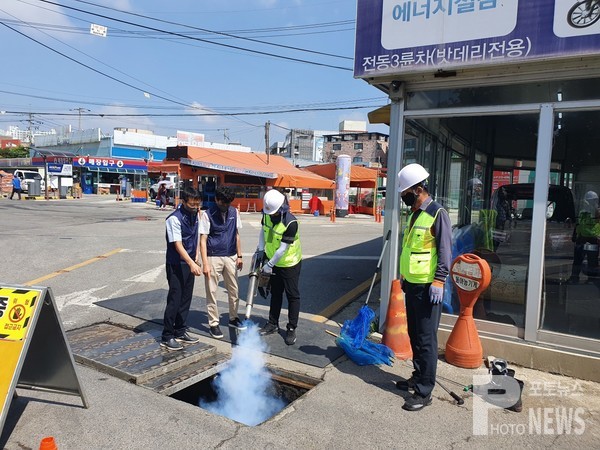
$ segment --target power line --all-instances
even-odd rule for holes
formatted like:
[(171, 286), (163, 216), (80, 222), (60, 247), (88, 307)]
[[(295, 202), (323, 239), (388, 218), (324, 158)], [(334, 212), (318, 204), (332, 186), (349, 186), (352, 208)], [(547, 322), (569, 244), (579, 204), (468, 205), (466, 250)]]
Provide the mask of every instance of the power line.
[[(256, 106), (231, 106), (227, 107), (213, 106), (207, 106), (204, 110), (217, 111), (225, 109), (229, 110), (233, 109), (238, 110), (248, 109), (252, 110), (263, 109), (288, 108), (291, 106), (308, 109), (314, 107), (329, 105), (342, 105), (348, 103), (353, 104), (367, 102), (379, 101), (383, 102), (387, 101), (387, 97), (374, 97), (362, 99), (352, 99), (336, 101), (322, 102), (311, 102), (303, 104), (291, 105), (288, 103), (284, 105)], [(112, 103), (86, 101), (79, 99), (70, 99), (44, 96), (14, 92), (0, 89), (0, 93), (59, 102), (111, 107), (116, 105)], [(155, 110), (161, 110), (174, 109), (170, 106), (124, 105), (119, 103), (119, 107)]]
[[(328, 111), (354, 110), (365, 109), (369, 109), (381, 107), (381, 103), (376, 105), (350, 106), (342, 107), (299, 108), (295, 109), (262, 111), (243, 112), (213, 113), (215, 112), (198, 114), (194, 113), (171, 113), (167, 114), (151, 113), (130, 113), (126, 114), (108, 113), (96, 113), (82, 114), (82, 116), (95, 117), (184, 117), (209, 117), (232, 116), (246, 116), (272, 114), (292, 113), (303, 112)], [(35, 115), (62, 116), (72, 116), (76, 114), (65, 113), (39, 112)], [(21, 111), (6, 111), (6, 114), (28, 114)], [(272, 124), (278, 126), (280, 125)]]
[[(252, 37), (257, 38), (262, 37), (269, 38), (274, 38), (294, 36), (305, 36), (310, 35), (336, 33), (348, 31), (354, 31), (354, 27), (341, 28), (337, 29), (305, 32), (291, 32), (297, 30), (318, 28), (321, 24), (314, 24), (314, 26), (309, 25), (284, 27), (277, 27), (258, 29), (248, 29), (228, 30), (227, 33), (236, 33), (240, 34), (249, 33), (260, 33)], [(89, 27), (78, 27), (74, 26), (58, 25), (36, 22), (30, 22), (19, 20), (3, 19), (7, 23), (43, 30), (54, 31), (65, 33), (89, 35)], [(144, 32), (115, 28), (111, 28), (110, 32), (111, 36), (119, 38), (142, 39), (151, 38), (155, 39), (163, 32)], [(181, 32), (187, 36), (201, 35), (209, 35), (212, 33), (200, 32), (202, 33), (188, 32)], [(82, 18), (66, 14), (66, 16), (83, 22)], [(289, 30), (289, 33), (267, 34), (263, 33), (275, 33)], [(215, 37), (212, 39), (233, 39), (225, 37)], [(324, 23), (324, 27), (331, 26)], [(345, 22), (354, 22), (352, 21), (342, 21)], [(54, 11), (48, 8), (49, 11)]]
[(343, 59), (350, 60), (354, 59), (350, 57), (341, 56), (323, 52), (315, 51), (293, 46), (289, 46), (281, 44), (277, 44), (252, 38), (245, 37), (234, 35), (229, 33), (202, 28), (165, 20), (151, 17), (140, 14), (122, 10), (108, 6), (100, 5), (84, 0), (73, 0), (77, 2), (126, 14), (167, 24), (181, 26), (188, 28), (231, 38), (243, 40), (281, 48), (291, 49), (293, 50)]
[(224, 47), (281, 59), (313, 65), (347, 71), (353, 71), (352, 68), (343, 67), (297, 58), (285, 56), (263, 51), (255, 50), (233, 45), (211, 41), (209, 40), (195, 37), (187, 36), (181, 33), (164, 30), (110, 17), (105, 15), (90, 12), (77, 8), (63, 5), (47, 0), (36, 0), (41, 2), (73, 10), (90, 15), (103, 18), (107, 20), (118, 22), (141, 28), (164, 33), (170, 35), (177, 36), (214, 45)]

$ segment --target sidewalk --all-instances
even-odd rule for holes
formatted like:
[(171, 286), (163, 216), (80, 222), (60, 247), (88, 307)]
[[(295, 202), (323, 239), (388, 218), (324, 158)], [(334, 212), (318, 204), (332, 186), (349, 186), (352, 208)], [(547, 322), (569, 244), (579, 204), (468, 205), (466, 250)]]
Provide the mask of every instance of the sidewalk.
[[(525, 381), (523, 413), (515, 413), (500, 409), (482, 410), (481, 402), (474, 402), (472, 393), (462, 392), (462, 386), (472, 384), (475, 371), (453, 367), (441, 360), (438, 369), (439, 381), (466, 401), (459, 407), (445, 391), (436, 386), (432, 405), (419, 412), (407, 412), (401, 409), (404, 394), (395, 388), (394, 381), (411, 375), (411, 364), (405, 361), (396, 361), (393, 367), (357, 366), (344, 356), (323, 369), (297, 363), (268, 355), (267, 365), (324, 380), (271, 419), (256, 427), (248, 427), (194, 406), (153, 392), (79, 365), (77, 369), (90, 409), (82, 409), (80, 398), (37, 392), (19, 390), (20, 397), (13, 402), (0, 444), (10, 450), (37, 449), (43, 436), (54, 436), (60, 449), (123, 449), (240, 448), (414, 448), (498, 448), (506, 446), (533, 448), (600, 448), (600, 384), (514, 367), (517, 378)], [(109, 318), (112, 322), (132, 326), (141, 324), (137, 319), (97, 309), (91, 310), (99, 313), (91, 323)], [(364, 294), (333, 318), (332, 324), (353, 318), (366, 299)], [(484, 414), (489, 418), (488, 436), (473, 436), (473, 418)], [(224, 353), (232, 350), (227, 343), (208, 338), (201, 338)], [(71, 329), (83, 326), (70, 323)], [(369, 305), (376, 309), (375, 301)]]

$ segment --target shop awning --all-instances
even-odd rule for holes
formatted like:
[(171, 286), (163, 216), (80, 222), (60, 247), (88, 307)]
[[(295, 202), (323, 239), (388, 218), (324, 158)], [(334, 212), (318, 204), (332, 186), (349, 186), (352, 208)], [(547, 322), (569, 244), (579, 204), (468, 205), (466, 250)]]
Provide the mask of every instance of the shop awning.
[[(336, 184), (331, 180), (318, 175), (312, 172), (294, 167), (286, 158), (276, 155), (268, 155), (261, 153), (249, 153), (219, 150), (194, 147), (187, 147), (188, 158), (181, 158), (180, 163), (184, 165), (212, 170), (265, 178), (267, 185), (276, 187), (293, 188), (334, 189)], [(172, 164), (172, 160), (166, 163)]]
[(47, 157), (59, 157), (74, 158), (79, 156), (74, 153), (70, 152), (55, 150), (41, 149), (33, 148), (29, 150), (32, 150), (34, 156)]
[(88, 171), (108, 173), (132, 174), (147, 174), (146, 170), (142, 169), (120, 168), (105, 167), (89, 166), (84, 166)]
[(370, 112), (368, 114), (369, 124), (383, 124), (390, 125), (390, 121), (391, 105), (388, 104), (384, 106)]
[[(378, 170), (361, 166), (352, 165), (350, 169), (350, 187), (376, 188), (378, 184)], [(336, 163), (330, 163), (326, 164), (308, 166), (306, 170), (310, 171), (321, 176), (335, 181)]]

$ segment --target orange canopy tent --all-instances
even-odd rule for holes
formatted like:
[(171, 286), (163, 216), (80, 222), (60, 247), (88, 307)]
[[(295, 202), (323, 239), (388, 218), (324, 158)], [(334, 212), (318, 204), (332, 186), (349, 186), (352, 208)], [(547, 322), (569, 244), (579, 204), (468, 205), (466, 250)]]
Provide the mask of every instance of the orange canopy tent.
[[(377, 187), (378, 170), (360, 166), (352, 165), (350, 171), (350, 187), (373, 188)], [(335, 180), (336, 163), (328, 163), (330, 164), (315, 165), (309, 166), (305, 169), (314, 173), (331, 180)]]
[(203, 168), (211, 170), (241, 174), (265, 178), (268, 186), (288, 188), (309, 188), (334, 189), (335, 185), (333, 181), (308, 171), (296, 168), (283, 157), (275, 155), (268, 155), (261, 153), (249, 153), (194, 147), (187, 147), (187, 156), (179, 161), (181, 165)]

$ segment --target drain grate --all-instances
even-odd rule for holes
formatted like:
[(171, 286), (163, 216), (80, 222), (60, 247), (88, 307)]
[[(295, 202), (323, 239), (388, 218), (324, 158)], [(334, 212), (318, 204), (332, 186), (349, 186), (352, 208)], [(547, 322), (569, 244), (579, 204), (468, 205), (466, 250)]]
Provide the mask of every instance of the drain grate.
[(110, 323), (101, 323), (75, 330), (69, 331), (67, 335), (76, 361), (80, 363), (119, 378), (148, 388), (165, 395), (170, 395), (190, 385), (215, 374), (223, 363), (228, 360), (228, 355), (217, 353), (215, 346), (199, 342), (194, 344), (186, 345), (183, 351), (169, 351), (159, 346), (160, 330), (144, 331), (130, 329)]

